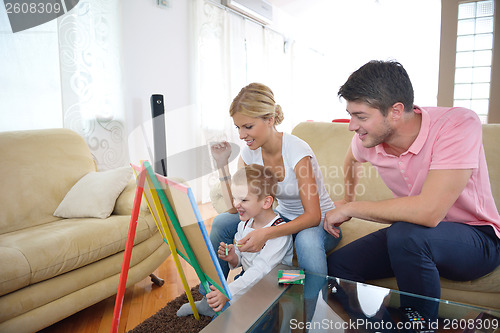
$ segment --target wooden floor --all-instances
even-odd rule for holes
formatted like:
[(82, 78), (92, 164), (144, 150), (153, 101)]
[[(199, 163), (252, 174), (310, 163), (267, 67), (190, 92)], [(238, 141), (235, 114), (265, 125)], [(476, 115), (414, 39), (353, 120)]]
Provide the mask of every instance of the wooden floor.
[[(119, 332), (127, 332), (155, 313), (166, 305), (170, 301), (181, 295), (184, 291), (181, 281), (176, 269), (173, 257), (169, 256), (167, 260), (153, 273), (164, 280), (165, 284), (161, 287), (154, 285), (149, 277), (126, 289), (118, 333)], [(96, 304), (42, 330), (38, 333), (83, 333), (110, 332), (116, 295)], [(201, 214), (204, 220), (207, 230), (210, 231), (211, 223), (216, 213), (210, 203), (199, 206)], [(194, 269), (181, 258), (180, 260), (190, 287), (196, 286), (199, 282)]]

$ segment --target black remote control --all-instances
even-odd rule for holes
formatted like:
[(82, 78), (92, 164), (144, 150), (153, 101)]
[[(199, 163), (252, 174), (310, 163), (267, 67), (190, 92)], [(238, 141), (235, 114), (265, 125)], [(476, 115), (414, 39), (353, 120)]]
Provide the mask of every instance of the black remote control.
[(427, 320), (415, 309), (411, 307), (402, 307), (400, 308), (403, 324), (404, 322), (404, 327), (403, 331), (406, 332), (429, 333), (434, 332), (434, 330), (430, 329)]

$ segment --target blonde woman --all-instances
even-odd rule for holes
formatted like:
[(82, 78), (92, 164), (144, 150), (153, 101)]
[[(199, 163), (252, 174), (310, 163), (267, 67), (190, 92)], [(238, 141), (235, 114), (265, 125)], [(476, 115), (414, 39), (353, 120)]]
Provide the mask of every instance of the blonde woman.
[[(240, 252), (259, 252), (268, 240), (287, 235), (293, 236), (299, 267), (307, 271), (327, 275), (326, 253), (335, 247), (341, 239), (341, 233), (338, 227), (331, 235), (324, 230), (323, 221), (326, 212), (333, 209), (334, 205), (325, 188), (323, 178), (313, 151), (306, 142), (290, 134), (278, 131), (275, 126), (282, 122), (284, 117), (280, 105), (276, 104), (272, 90), (264, 84), (252, 83), (242, 89), (232, 102), (229, 112), (238, 131), (240, 139), (245, 141), (246, 145), (242, 150), (239, 159), (239, 167), (254, 164), (263, 165), (271, 169), (278, 181), (278, 186), (276, 196), (278, 204), (276, 210), (287, 223), (276, 226), (254, 230), (238, 241)], [(232, 244), (241, 218), (232, 204), (231, 181), (228, 164), (231, 151), (230, 143), (222, 142), (211, 147), (211, 151), (217, 165), (223, 194), (227, 204), (233, 206), (230, 210), (215, 217), (211, 228), (210, 239), (216, 253), (221, 242)], [(314, 288), (315, 283), (306, 280), (305, 296), (309, 301), (313, 310), (322, 281), (317, 281), (318, 288)], [(229, 271), (228, 262), (218, 259), (226, 278)], [(196, 305), (201, 314), (207, 308), (206, 301), (200, 301), (204, 306)], [(182, 315), (188, 315), (190, 311), (186, 306), (186, 311), (182, 311)], [(308, 317), (312, 316), (313, 311), (307, 311)]]
[[(283, 120), (284, 116), (280, 105), (276, 104), (273, 93), (269, 87), (259, 83), (251, 83), (240, 91), (231, 104), (229, 112), (239, 133), (240, 139), (245, 141), (246, 145), (242, 150), (239, 160), (239, 167), (255, 163), (269, 167), (278, 179), (277, 205), (276, 210), (288, 223), (276, 227), (255, 231), (240, 241), (240, 251), (256, 252), (260, 250), (269, 239), (290, 234), (294, 235), (296, 251), (300, 267), (317, 273), (326, 274), (326, 252), (333, 248), (340, 239), (340, 230), (332, 237), (323, 229), (322, 224), (325, 212), (333, 209), (334, 205), (325, 188), (322, 175), (313, 152), (306, 142), (288, 133), (279, 132), (276, 128)], [(218, 248), (219, 240), (231, 242), (240, 219), (233, 208), (227, 213), (221, 214), (214, 219), (211, 231), (211, 240)], [(224, 195), (228, 202), (231, 202), (230, 183), (228, 161), (231, 151), (230, 145), (225, 142), (212, 147), (212, 153), (219, 169), (219, 174)]]
[[(242, 89), (232, 102), (229, 112), (238, 131), (240, 139), (245, 141), (246, 146), (242, 149), (238, 165), (260, 164), (270, 168), (278, 180), (277, 203), (276, 211), (288, 222), (277, 226), (255, 230), (239, 241), (241, 251), (255, 252), (260, 250), (269, 239), (292, 234), (299, 267), (314, 273), (327, 275), (326, 253), (335, 247), (341, 239), (341, 232), (338, 228), (330, 235), (323, 228), (323, 221), (326, 212), (335, 207), (325, 188), (323, 178), (313, 151), (306, 142), (288, 133), (280, 132), (275, 127), (283, 121), (284, 116), (281, 106), (275, 102), (272, 90), (264, 84), (252, 83)], [(221, 242), (232, 243), (240, 219), (233, 209), (216, 217), (213, 222), (210, 237), (215, 249)], [(229, 143), (225, 142), (212, 147), (212, 153), (218, 167), (224, 195), (229, 203), (231, 198), (228, 162), (231, 151)], [(228, 272), (227, 262), (222, 263), (224, 274)]]

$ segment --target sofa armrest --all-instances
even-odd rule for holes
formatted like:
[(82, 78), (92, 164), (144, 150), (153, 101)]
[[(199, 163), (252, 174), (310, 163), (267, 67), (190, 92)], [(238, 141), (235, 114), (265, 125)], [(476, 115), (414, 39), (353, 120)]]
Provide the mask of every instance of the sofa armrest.
[[(125, 188), (119, 196), (116, 201), (113, 213), (111, 214), (118, 215), (131, 215), (132, 213), (133, 205), (135, 196), (136, 188), (136, 180), (131, 180), (126, 186)], [(146, 200), (142, 197), (141, 204), (141, 211), (148, 211)]]
[(218, 214), (228, 211), (231, 207), (227, 207), (223, 196), (220, 182), (217, 182), (210, 190), (210, 197), (213, 208), (215, 209)]

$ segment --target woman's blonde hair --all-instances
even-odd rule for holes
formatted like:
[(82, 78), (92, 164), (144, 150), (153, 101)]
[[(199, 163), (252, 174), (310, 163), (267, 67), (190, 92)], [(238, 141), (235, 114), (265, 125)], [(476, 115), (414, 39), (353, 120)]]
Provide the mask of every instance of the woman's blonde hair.
[(252, 83), (241, 89), (241, 90), (231, 104), (229, 112), (231, 117), (237, 112), (249, 117), (267, 119), (274, 117), (274, 124), (277, 125), (283, 121), (284, 117), (282, 109), (280, 105), (276, 104), (272, 90), (264, 84), (258, 83)]

